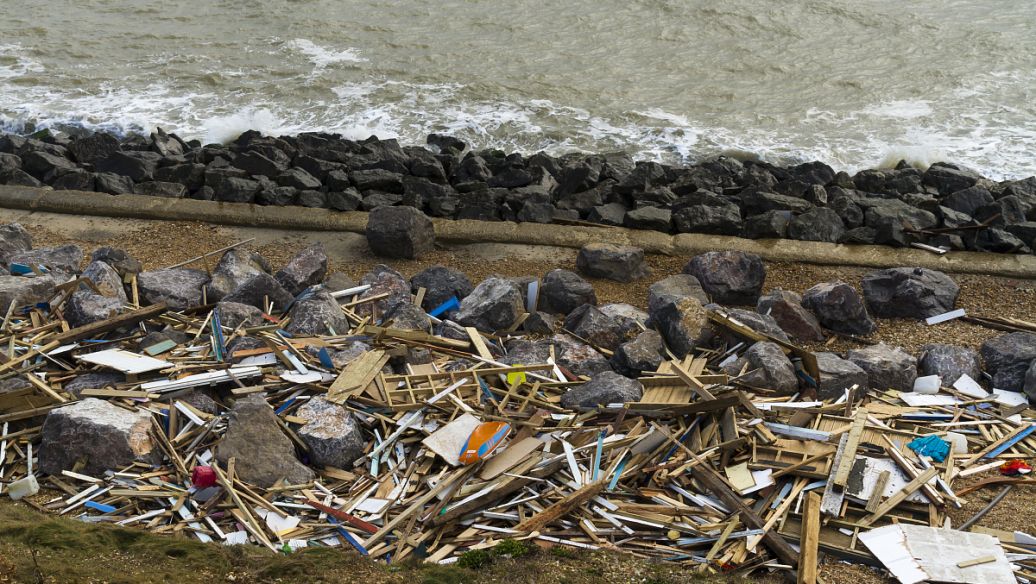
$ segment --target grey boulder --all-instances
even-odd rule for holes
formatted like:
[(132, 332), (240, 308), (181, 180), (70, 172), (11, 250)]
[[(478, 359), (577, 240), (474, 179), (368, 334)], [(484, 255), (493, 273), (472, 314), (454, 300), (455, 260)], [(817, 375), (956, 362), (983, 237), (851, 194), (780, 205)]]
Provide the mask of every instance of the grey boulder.
[(556, 269), (547, 273), (543, 278), (539, 293), (538, 308), (544, 312), (567, 315), (578, 307), (584, 304), (597, 305), (597, 299), (592, 285), (577, 274), (568, 270)]
[(267, 303), (271, 303), (276, 310), (285, 310), (291, 305), (294, 299), (293, 295), (286, 291), (274, 277), (265, 272), (260, 272), (239, 285), (231, 292), (223, 297), (223, 301), (247, 304), (254, 306), (263, 310), (267, 310)]
[(802, 306), (802, 297), (794, 292), (777, 289), (760, 298), (757, 304), (757, 312), (772, 317), (782, 330), (797, 341), (820, 341), (824, 340), (823, 332), (820, 324), (816, 317)]
[(981, 373), (981, 361), (978, 353), (971, 348), (945, 344), (929, 344), (921, 347), (921, 355), (918, 361), (920, 371), (922, 376), (936, 375), (940, 376), (943, 385), (950, 386), (964, 374), (979, 381)]
[(620, 374), (631, 377), (636, 377), (648, 372), (655, 372), (663, 361), (664, 346), (661, 335), (653, 330), (647, 330), (640, 333), (634, 340), (621, 344), (614, 353), (610, 361), (612, 368)]
[(754, 306), (759, 298), (766, 274), (764, 264), (759, 256), (739, 251), (715, 251), (696, 256), (683, 268), (683, 273), (695, 276), (701, 284), (702, 288), (710, 295), (713, 301), (721, 304), (750, 305)]
[(151, 438), (151, 414), (145, 410), (132, 412), (96, 398), (88, 398), (53, 410), (48, 413), (41, 432), (40, 468), (45, 474), (58, 475), (64, 470), (71, 470), (79, 459), (85, 459), (84, 474), (100, 475), (109, 470), (119, 470), (135, 462), (156, 463), (158, 450)]
[(4, 306), (4, 312), (14, 301), (17, 306), (33, 304), (46, 301), (55, 293), (55, 287), (57, 283), (50, 275), (40, 276), (31, 278), (19, 276), (0, 275), (0, 305)]
[(487, 332), (506, 329), (512, 326), (524, 311), (523, 298), (518, 286), (510, 280), (498, 277), (489, 277), (474, 288), (471, 294), (462, 300), (460, 308), (455, 318), (456, 322), (464, 326), (469, 326)]
[(312, 462), (317, 465), (342, 469), (349, 469), (357, 459), (363, 456), (367, 442), (358, 421), (352, 412), (339, 405), (329, 402), (323, 397), (315, 396), (296, 411), (295, 416), (307, 421), (296, 433), (309, 448), (309, 455)]
[(138, 276), (137, 283), (140, 296), (149, 304), (164, 302), (173, 310), (182, 310), (203, 304), (203, 286), (209, 282), (209, 276), (203, 271), (191, 269), (179, 268), (141, 272)]
[(17, 253), (24, 252), (32, 249), (32, 240), (30, 234), (18, 223), (0, 225), (0, 263), (7, 264), (11, 255)]
[(850, 350), (847, 355), (847, 359), (857, 365), (867, 373), (869, 387), (881, 391), (892, 389), (900, 391), (912, 391), (917, 374), (917, 360), (912, 356), (898, 347), (892, 347), (882, 343), (861, 349)]
[(1015, 332), (996, 337), (983, 343), (980, 350), (987, 372), (993, 376), (993, 388), (1011, 391), (1021, 391), (1024, 386), (1026, 373), (1032, 363), (1036, 358), (1036, 333), (1020, 332)]
[(664, 305), (652, 318), (671, 350), (679, 357), (683, 357), (692, 351), (708, 334), (708, 322), (705, 308), (697, 298), (686, 296)]
[(609, 350), (614, 350), (623, 339), (623, 331), (622, 324), (615, 319), (607, 315), (596, 307), (589, 304), (584, 304), (571, 312), (566, 318), (564, 322), (565, 329), (595, 346)]
[(210, 282), (206, 286), (206, 298), (208, 302), (217, 302), (232, 293), (240, 286), (260, 274), (269, 273), (269, 266), (265, 259), (257, 253), (241, 248), (236, 248), (228, 251), (222, 256), (212, 273)]
[(814, 354), (817, 359), (820, 376), (820, 381), (818, 389), (818, 398), (824, 400), (841, 398), (845, 390), (855, 385), (862, 389), (868, 387), (869, 374), (854, 363), (829, 352), (818, 352)]
[(269, 488), (282, 479), (288, 484), (302, 484), (310, 481), (317, 475), (296, 458), (293, 443), (282, 432), (273, 409), (268, 405), (262, 394), (253, 394), (236, 401), (231, 409), (225, 434), (216, 449), (216, 459), (225, 466), (231, 458), (235, 458), (237, 475), (245, 482), (263, 488)]
[(460, 301), (473, 291), (473, 285), (465, 274), (455, 269), (439, 265), (435, 265), (423, 270), (412, 277), (410, 283), (412, 292), (416, 294), (420, 288), (426, 289), (422, 306), (427, 310), (432, 310), (454, 297)]
[(217, 304), (216, 310), (220, 321), (221, 326), (232, 330), (241, 327), (255, 327), (263, 324), (262, 312), (260, 309), (252, 305), (229, 301), (224, 301)]
[(684, 297), (692, 297), (698, 300), (703, 305), (709, 303), (709, 299), (697, 278), (688, 274), (676, 274), (665, 278), (654, 283), (649, 287), (648, 300), (648, 312), (652, 319), (666, 305)]
[(728, 374), (737, 375), (747, 366), (747, 373), (739, 380), (749, 386), (772, 390), (782, 395), (792, 394), (798, 391), (798, 382), (794, 365), (777, 344), (770, 342), (755, 342), (745, 353), (744, 356), (725, 367)]
[(869, 334), (877, 328), (876, 323), (872, 320), (860, 295), (853, 287), (843, 282), (826, 282), (812, 287), (803, 294), (802, 305), (816, 316), (821, 325), (834, 331), (851, 334)]
[(328, 264), (328, 258), (322, 243), (318, 242), (301, 251), (292, 257), (284, 267), (275, 274), (275, 278), (287, 292), (294, 296), (296, 296), (310, 286), (321, 283), (327, 274)]
[(620, 282), (629, 282), (644, 277), (649, 271), (644, 262), (644, 252), (641, 248), (605, 243), (590, 243), (583, 246), (577, 255), (576, 264), (578, 271), (590, 277), (607, 279)]
[(418, 209), (407, 206), (383, 206), (374, 209), (370, 212), (366, 229), (366, 237), (371, 250), (377, 255), (390, 258), (415, 259), (432, 250), (435, 240), (434, 228), (431, 220)]
[(299, 300), (294, 303), (288, 313), (291, 319), (285, 330), (295, 335), (327, 335), (344, 334), (350, 329), (349, 322), (337, 301), (325, 289), (315, 289), (312, 294)]
[(639, 381), (625, 377), (613, 372), (607, 371), (595, 375), (591, 381), (567, 391), (561, 398), (561, 406), (570, 409), (592, 409), (602, 405), (639, 401), (643, 394), (643, 386)]
[(870, 313), (880, 318), (904, 318), (923, 319), (953, 310), (960, 290), (959, 286), (943, 272), (921, 268), (900, 267), (876, 271), (865, 276), (862, 281), (863, 294)]

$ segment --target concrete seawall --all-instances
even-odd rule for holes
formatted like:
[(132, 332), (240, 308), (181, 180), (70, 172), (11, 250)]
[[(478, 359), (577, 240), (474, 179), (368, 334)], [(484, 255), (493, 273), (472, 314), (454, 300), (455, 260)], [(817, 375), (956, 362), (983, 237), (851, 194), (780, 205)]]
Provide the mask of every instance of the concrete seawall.
[[(599, 227), (464, 220), (433, 219), (437, 238), (444, 243), (470, 244), (479, 242), (553, 246), (576, 248), (590, 242), (607, 242), (641, 247), (650, 253), (673, 255), (694, 255), (705, 251), (726, 249), (750, 252), (772, 261), (793, 261), (817, 264), (870, 267), (917, 266), (953, 273), (985, 274), (1036, 280), (1036, 255), (1019, 255), (970, 252), (952, 252), (941, 256), (920, 250), (868, 245), (848, 245), (790, 240), (751, 240), (738, 237), (697, 234), (669, 234), (603, 226)], [(78, 215), (176, 221), (193, 221), (227, 225), (298, 231), (322, 231), (363, 233), (367, 220), (366, 212), (340, 212), (315, 208), (263, 206), (250, 204), (163, 198), (128, 194), (115, 196), (95, 192), (61, 191), (24, 187), (0, 186), (0, 208)]]

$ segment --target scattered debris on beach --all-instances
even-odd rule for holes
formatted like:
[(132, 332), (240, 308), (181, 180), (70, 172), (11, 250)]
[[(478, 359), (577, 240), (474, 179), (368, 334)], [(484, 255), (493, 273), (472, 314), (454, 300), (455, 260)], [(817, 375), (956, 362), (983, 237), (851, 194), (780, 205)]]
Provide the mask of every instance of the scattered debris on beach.
[[(149, 272), (123, 250), (99, 248), (86, 261), (76, 245), (36, 249), (20, 225), (0, 226), (0, 260), (11, 275), (0, 276), (0, 493), (50, 513), (226, 544), (256, 544), (281, 552), (315, 545), (349, 548), (378, 561), (418, 560), (445, 563), (512, 538), (547, 546), (609, 550), (724, 574), (796, 569), (800, 582), (817, 582), (818, 554), (886, 568), (902, 581), (1005, 582), (1036, 576), (1032, 535), (974, 526), (1009, 490), (1029, 487), (1036, 417), (1025, 395), (1036, 394), (1036, 322), (958, 312), (957, 285), (946, 274), (918, 268), (876, 270), (861, 281), (862, 294), (845, 282), (822, 282), (800, 295), (779, 290), (762, 295), (766, 269), (758, 257), (739, 252), (711, 252), (692, 258), (683, 272), (652, 284), (646, 312), (627, 304), (598, 304), (592, 284), (564, 268), (533, 278), (490, 277), (475, 285), (449, 266), (430, 267), (410, 279), (380, 265), (358, 282), (327, 272), (328, 259), (319, 244), (305, 249), (277, 269), (243, 242), (200, 256), (219, 260), (211, 271), (195, 269), (192, 261)], [(909, 317), (925, 328), (958, 318), (1002, 331), (977, 350), (951, 345), (928, 345), (919, 356), (865, 339), (887, 317)], [(642, 251), (616, 246), (589, 246), (579, 255), (578, 271), (616, 280), (645, 277)], [(1000, 490), (998, 498), (964, 524), (954, 526), (947, 515), (978, 489)], [(382, 254), (408, 257), (429, 243), (380, 238)], [(858, 340), (845, 355), (806, 349), (830, 338)]]

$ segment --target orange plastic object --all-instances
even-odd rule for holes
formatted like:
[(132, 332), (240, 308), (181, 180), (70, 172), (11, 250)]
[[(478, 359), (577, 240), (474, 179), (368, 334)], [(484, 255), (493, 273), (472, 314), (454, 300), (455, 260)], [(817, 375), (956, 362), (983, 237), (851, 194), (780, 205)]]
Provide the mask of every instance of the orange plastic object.
[(483, 422), (474, 429), (462, 449), (459, 458), (459, 462), (464, 465), (470, 465), (486, 458), (503, 440), (509, 432), (511, 426), (505, 422)]

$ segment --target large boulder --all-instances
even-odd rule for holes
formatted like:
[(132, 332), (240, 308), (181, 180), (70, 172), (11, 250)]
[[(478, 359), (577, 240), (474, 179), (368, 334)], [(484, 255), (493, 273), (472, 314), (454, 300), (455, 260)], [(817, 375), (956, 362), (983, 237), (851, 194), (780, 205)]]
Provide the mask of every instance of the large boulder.
[(0, 225), (0, 264), (7, 264), (11, 255), (17, 253), (27, 251), (32, 249), (32, 240), (30, 235), (19, 223), (13, 223)]
[(649, 315), (645, 312), (631, 305), (623, 303), (610, 303), (598, 306), (601, 312), (615, 320), (621, 328), (623, 337), (630, 337), (638, 333), (646, 328), (649, 320)]
[(592, 380), (582, 385), (568, 390), (561, 398), (561, 406), (570, 409), (591, 409), (604, 405), (639, 401), (643, 394), (643, 386), (639, 381), (631, 379), (610, 371), (606, 371), (595, 375)]
[(727, 365), (725, 369), (729, 375), (738, 375), (747, 366), (747, 372), (739, 381), (751, 386), (775, 391), (779, 394), (788, 395), (798, 391), (798, 382), (794, 365), (778, 344), (770, 342), (755, 342), (745, 353), (742, 357)]
[(540, 286), (538, 308), (545, 312), (567, 315), (578, 307), (584, 304), (597, 305), (597, 299), (592, 285), (577, 274), (568, 270), (555, 269), (545, 275)]
[(705, 308), (699, 300), (690, 296), (686, 296), (664, 305), (657, 313), (652, 315), (652, 320), (658, 328), (672, 351), (680, 358), (690, 353), (708, 335), (709, 327)]
[(967, 375), (973, 379), (978, 380), (981, 374), (981, 361), (977, 352), (971, 348), (945, 344), (929, 344), (921, 347), (921, 355), (918, 362), (922, 376), (937, 375), (941, 378), (943, 385), (950, 386), (963, 375)]
[(270, 268), (266, 260), (259, 254), (243, 248), (235, 248), (226, 252), (221, 258), (212, 272), (211, 279), (206, 286), (206, 298), (209, 303), (217, 302), (257, 275), (269, 272)]
[(1023, 390), (1030, 402), (1036, 402), (1036, 360), (1034, 360), (1027, 371), (1024, 381)]
[(121, 249), (106, 246), (95, 249), (91, 255), (91, 261), (98, 261), (106, 263), (115, 269), (120, 276), (124, 277), (135, 274), (139, 274), (142, 270), (142, 265), (140, 261), (132, 257), (125, 251)]
[(565, 329), (595, 346), (609, 350), (614, 350), (623, 339), (623, 329), (621, 323), (605, 314), (595, 306), (588, 304), (584, 304), (574, 310), (565, 318), (564, 325)]
[(203, 305), (203, 286), (209, 282), (209, 275), (203, 271), (193, 269), (177, 268), (141, 272), (137, 278), (138, 289), (141, 299), (148, 304), (154, 304), (165, 302), (173, 311)]
[(216, 311), (219, 317), (220, 326), (231, 329), (236, 329), (240, 326), (247, 327), (255, 327), (261, 325), (263, 321), (262, 312), (259, 308), (251, 305), (235, 302), (224, 301), (217, 304)]
[(837, 243), (841, 240), (845, 232), (845, 227), (840, 215), (833, 210), (825, 207), (816, 207), (797, 216), (788, 223), (787, 232), (789, 238), (798, 240)]
[(370, 285), (370, 288), (359, 296), (358, 301), (376, 297), (377, 299), (358, 304), (353, 311), (360, 316), (375, 316), (378, 320), (385, 314), (396, 308), (399, 304), (412, 303), (410, 283), (397, 271), (383, 264), (378, 264), (368, 273), (364, 275), (360, 282), (361, 285)]
[(83, 270), (82, 277), (90, 280), (96, 288), (98, 293), (105, 297), (115, 298), (124, 302), (128, 300), (122, 280), (115, 268), (107, 263), (94, 260)]
[(56, 277), (68, 279), (66, 278), (79, 273), (79, 268), (84, 257), (81, 248), (73, 243), (50, 248), (41, 248), (13, 253), (8, 258), (10, 263), (17, 263), (35, 267), (42, 266), (55, 273)]
[(759, 256), (738, 251), (718, 251), (705, 253), (694, 257), (683, 269), (683, 273), (693, 275), (698, 279), (706, 293), (710, 295), (713, 301), (722, 304), (747, 305), (755, 305), (759, 298), (766, 274), (764, 264)]
[(350, 327), (349, 322), (337, 301), (329, 292), (323, 289), (315, 289), (311, 295), (302, 294), (302, 298), (294, 303), (288, 313), (291, 319), (285, 330), (296, 335), (342, 335), (349, 331)]
[(64, 470), (71, 470), (79, 459), (86, 460), (82, 472), (99, 477), (107, 470), (120, 470), (136, 462), (158, 463), (158, 449), (150, 437), (151, 415), (148, 410), (130, 411), (100, 399), (88, 398), (50, 411), (47, 416), (41, 432), (40, 468), (45, 474), (58, 475)]
[(123, 301), (117, 298), (100, 295), (88, 290), (77, 290), (70, 298), (64, 314), (65, 318), (73, 328), (108, 319), (117, 314), (123, 305)]
[(871, 334), (877, 327), (876, 323), (872, 320), (860, 295), (853, 287), (843, 282), (837, 281), (818, 284), (807, 290), (802, 296), (802, 305), (816, 316), (821, 325), (833, 331), (851, 334)]
[(600, 373), (612, 370), (608, 360), (602, 354), (592, 347), (566, 334), (560, 333), (546, 341), (549, 355), (549, 343), (554, 345), (556, 363), (561, 367), (566, 369), (576, 375), (592, 377)]
[(622, 282), (630, 282), (646, 275), (650, 271), (644, 264), (644, 252), (641, 248), (605, 243), (590, 243), (583, 246), (577, 255), (576, 264), (578, 270), (589, 277), (602, 278)]
[(899, 347), (892, 347), (881, 343), (866, 348), (850, 350), (847, 355), (847, 359), (865, 371), (868, 375), (869, 387), (882, 391), (890, 389), (901, 391), (912, 391), (917, 374), (917, 360)]
[(487, 332), (506, 329), (512, 326), (524, 311), (523, 297), (517, 285), (512, 281), (499, 277), (491, 276), (482, 282), (466, 297), (461, 302), (461, 306), (455, 318), (456, 322), (464, 326), (469, 326)]
[(310, 286), (321, 283), (327, 274), (328, 264), (328, 258), (322, 243), (317, 242), (294, 255), (283, 268), (275, 274), (275, 278), (290, 295), (296, 296)]
[[(19, 276), (0, 275), (0, 306), (9, 307), (13, 301), (18, 306), (34, 304), (47, 301), (54, 295), (57, 282), (49, 275), (35, 277), (31, 278)], [(2, 309), (6, 312), (6, 308)]]
[(993, 376), (993, 388), (1012, 391), (1021, 391), (1024, 385), (1025, 375), (1031, 364), (1036, 358), (1036, 333), (1022, 332), (1015, 332), (996, 337), (983, 343), (980, 350), (987, 372)]
[(310, 481), (317, 475), (296, 458), (295, 449), (290, 439), (282, 432), (276, 415), (262, 394), (252, 394), (238, 400), (231, 409), (225, 434), (216, 449), (216, 458), (224, 467), (231, 458), (236, 458), (236, 473), (244, 482), (263, 488), (269, 488), (282, 479), (288, 484), (302, 484)]
[(411, 290), (415, 295), (420, 288), (425, 288), (425, 293), (422, 305), (426, 310), (432, 310), (454, 297), (461, 300), (471, 293), (473, 289), (471, 282), (464, 273), (452, 268), (436, 265), (425, 269), (413, 276), (410, 281)]
[(271, 303), (278, 310), (285, 310), (292, 304), (294, 297), (284, 289), (274, 277), (265, 272), (260, 272), (239, 285), (221, 299), (225, 301), (252, 305), (263, 310), (267, 310), (267, 303)]
[(615, 351), (610, 361), (612, 368), (621, 374), (631, 377), (637, 377), (643, 374), (656, 371), (663, 361), (664, 346), (661, 335), (653, 330), (647, 330), (640, 333), (634, 340), (621, 344)]
[(317, 465), (342, 469), (349, 469), (357, 459), (362, 458), (367, 443), (358, 420), (352, 412), (342, 406), (329, 402), (321, 396), (315, 396), (299, 408), (295, 413), (295, 417), (305, 420), (305, 424), (296, 433), (309, 448), (310, 461)]
[(794, 292), (777, 289), (765, 296), (761, 297), (757, 305), (757, 311), (761, 314), (768, 315), (774, 319), (781, 329), (796, 341), (822, 341), (824, 337), (820, 324), (816, 317), (802, 306), (802, 297)]
[(408, 330), (428, 332), (431, 328), (432, 324), (431, 320), (426, 312), (419, 307), (411, 303), (402, 303), (397, 305), (394, 309), (385, 315), (385, 322), (391, 321), (391, 327), (404, 330)]
[(923, 319), (953, 310), (960, 288), (952, 279), (942, 272), (921, 268), (900, 267), (881, 270), (867, 274), (862, 281), (863, 294), (870, 313), (880, 318), (904, 318)]
[(709, 304), (709, 299), (697, 278), (688, 274), (674, 274), (654, 283), (649, 287), (648, 296), (648, 314), (653, 318), (666, 305), (686, 296), (693, 297), (703, 304)]
[(369, 246), (376, 255), (393, 258), (414, 259), (432, 250), (435, 240), (434, 228), (431, 220), (418, 209), (407, 206), (386, 206), (376, 208), (370, 212), (366, 229), (366, 235)]
[(867, 387), (869, 378), (868, 373), (851, 361), (844, 359), (833, 353), (827, 352), (816, 352), (816, 356), (820, 375), (820, 381), (818, 391), (818, 398), (824, 400), (841, 398), (845, 390), (857, 384), (862, 390)]

